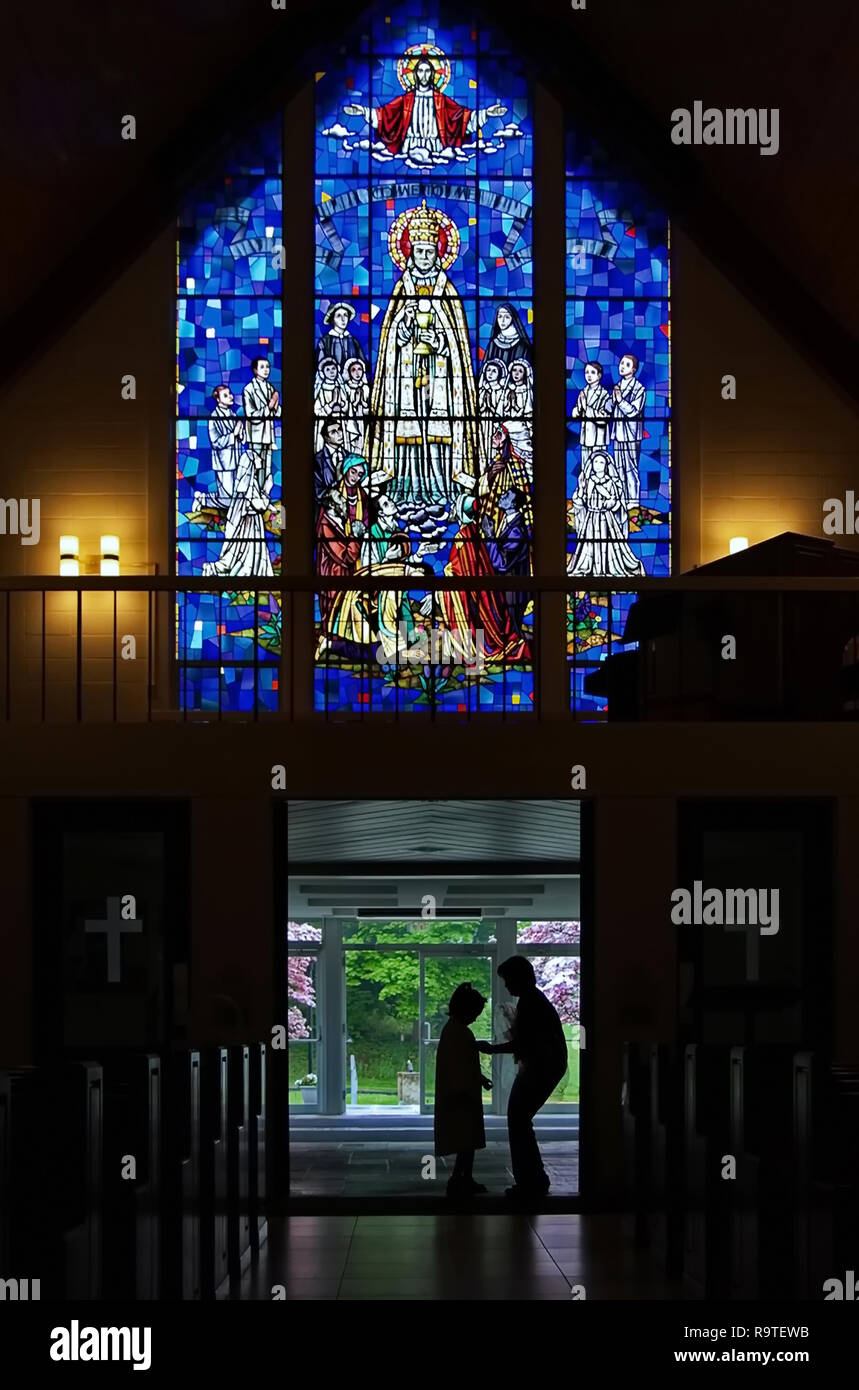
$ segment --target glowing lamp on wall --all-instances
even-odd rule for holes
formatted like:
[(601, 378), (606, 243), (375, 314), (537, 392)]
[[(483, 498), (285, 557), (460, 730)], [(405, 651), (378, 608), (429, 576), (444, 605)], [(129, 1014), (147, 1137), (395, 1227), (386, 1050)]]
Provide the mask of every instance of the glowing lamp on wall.
[(101, 555), (100, 572), (102, 576), (118, 577), (120, 573), (119, 564), (119, 551), (120, 545), (118, 536), (112, 535), (103, 535), (100, 540)]
[(735, 537), (730, 539), (729, 544), (729, 553), (734, 554), (749, 548), (749, 541), (747, 537)]
[(79, 546), (78, 537), (70, 535), (60, 536), (59, 544), (60, 554), (60, 564), (59, 573), (61, 577), (77, 577), (79, 573)]

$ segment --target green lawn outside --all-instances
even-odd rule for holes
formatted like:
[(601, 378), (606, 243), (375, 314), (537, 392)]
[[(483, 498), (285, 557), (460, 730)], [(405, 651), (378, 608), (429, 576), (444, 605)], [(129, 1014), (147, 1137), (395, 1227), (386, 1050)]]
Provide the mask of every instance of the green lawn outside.
[[(374, 1042), (362, 1044), (361, 1039), (355, 1039), (349, 1046), (349, 1052), (355, 1054), (358, 1073), (359, 1094), (357, 1103), (367, 1105), (397, 1105), (396, 1094), (383, 1095), (383, 1091), (396, 1092), (397, 1071), (406, 1069), (406, 1059), (410, 1058), (417, 1070), (418, 1062), (418, 1049), (407, 1044)], [(572, 1050), (569, 1067), (561, 1086), (552, 1096), (551, 1103), (573, 1103), (579, 1101), (579, 1072), (577, 1051)], [(564, 1034), (575, 1050), (578, 1046), (579, 1034), (578, 1025), (564, 1025)], [(301, 1069), (296, 1058), (296, 1065), (290, 1068), (290, 1085), (304, 1075), (306, 1068)], [(290, 1089), (289, 1105), (302, 1105), (300, 1092)], [(346, 1076), (347, 1102), (350, 1095), (349, 1067), (347, 1058)], [(484, 1067), (487, 1075), (489, 1058), (484, 1058)]]

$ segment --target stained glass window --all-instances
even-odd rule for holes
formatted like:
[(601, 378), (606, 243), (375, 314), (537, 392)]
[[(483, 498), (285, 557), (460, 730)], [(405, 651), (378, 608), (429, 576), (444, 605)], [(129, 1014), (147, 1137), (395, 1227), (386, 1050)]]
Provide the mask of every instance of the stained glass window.
[(492, 31), (480, 30), (457, 9), (445, 20), (436, 5), (417, 1), (372, 19), (365, 34), (317, 78), (314, 452), (316, 566), (319, 577), (397, 578), (409, 587), (318, 592), (316, 606), (315, 707), (326, 710), (530, 711), (533, 707), (533, 606), (529, 592), (432, 591), (425, 582), (435, 576), (532, 575), (533, 464), (532, 135), (528, 82), (511, 53)]
[(568, 134), (566, 196), (567, 312), (567, 457), (568, 577), (586, 582), (586, 587), (569, 595), (567, 617), (567, 649), (571, 664), (572, 707), (581, 712), (605, 710), (605, 695), (586, 691), (585, 682), (607, 656), (628, 649), (621, 641), (635, 594), (599, 591), (599, 576), (618, 582), (628, 577), (667, 576), (670, 571), (671, 476), (670, 469), (670, 346), (668, 218), (634, 182), (617, 178), (605, 153), (586, 130)]
[(176, 575), (237, 578), (236, 590), (220, 593), (188, 590), (177, 595), (176, 642), (181, 707), (189, 710), (234, 712), (277, 708), (282, 606), (279, 595), (241, 589), (241, 577), (263, 578), (280, 574), (282, 276), (282, 177), (280, 120), (275, 118), (234, 149), (220, 176), (195, 191), (179, 218), (177, 282)]

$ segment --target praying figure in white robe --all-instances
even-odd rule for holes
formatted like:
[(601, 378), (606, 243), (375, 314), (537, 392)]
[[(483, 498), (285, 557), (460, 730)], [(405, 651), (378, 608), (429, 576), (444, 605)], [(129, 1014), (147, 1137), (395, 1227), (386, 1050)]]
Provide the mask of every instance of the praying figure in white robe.
[(487, 468), (492, 456), (492, 439), (497, 423), (503, 419), (505, 397), (507, 386), (507, 368), (501, 360), (489, 359), (483, 363), (478, 384), (478, 408), (481, 424), (481, 468)]
[(347, 402), (339, 368), (334, 358), (324, 358), (318, 363), (314, 386), (314, 413), (315, 419), (314, 452), (318, 453), (324, 444), (323, 431), (326, 420), (332, 417), (345, 416), (347, 412)]
[(251, 452), (243, 452), (240, 456), (227, 516), (220, 555), (216, 561), (203, 563), (202, 570), (204, 576), (249, 576), (272, 577), (273, 570), (265, 533), (264, 514), (269, 502), (268, 496), (263, 494), (258, 484), (256, 460)]
[(646, 398), (645, 388), (636, 378), (635, 374), (639, 369), (639, 359), (632, 354), (625, 354), (620, 360), (618, 369), (620, 380), (613, 388), (611, 436), (614, 443), (614, 455), (623, 484), (625, 500), (628, 507), (638, 506), (640, 498), (639, 459), (643, 434), (643, 421)]
[(604, 451), (594, 451), (582, 466), (573, 502), (578, 541), (575, 551), (569, 558), (567, 572), (570, 577), (599, 575), (620, 578), (645, 575), (644, 565), (628, 544), (628, 519), (622, 483), (615, 461)]
[(281, 406), (279, 394), (269, 380), (271, 370), (269, 360), (264, 357), (255, 357), (251, 363), (253, 377), (243, 390), (243, 403), (248, 443), (256, 461), (258, 487), (268, 502), (273, 484), (273, 451), (277, 447), (273, 420), (281, 418)]
[(365, 363), (362, 359), (352, 358), (345, 363), (341, 375), (341, 386), (344, 405), (344, 424), (349, 452), (363, 454), (370, 393)]
[(473, 490), (478, 473), (478, 424), (476, 394), (467, 322), (462, 302), (444, 267), (451, 264), (459, 248), (459, 233), (449, 217), (425, 204), (398, 217), (388, 238), (391, 256), (404, 273), (394, 287), (381, 327), (370, 409), (369, 450), (375, 484), (390, 482), (390, 497), (399, 506), (440, 505), (447, 517), (455, 489)]
[(208, 430), (212, 459), (212, 464), (216, 480), (216, 492), (211, 492), (195, 491), (193, 505), (195, 512), (205, 508), (228, 510), (232, 498), (236, 473), (245, 438), (244, 426), (233, 410), (234, 396), (229, 386), (224, 384), (215, 388), (212, 394), (216, 404), (208, 423)]
[(533, 411), (533, 368), (528, 360), (523, 357), (513, 361), (510, 366), (504, 402), (504, 422), (507, 427), (513, 447), (525, 464), (529, 475), (529, 480), (533, 482), (533, 438), (532, 433)]
[(581, 459), (582, 466), (587, 462), (595, 450), (605, 450), (608, 443), (608, 431), (612, 413), (612, 399), (609, 393), (601, 384), (603, 369), (599, 362), (587, 362), (584, 369), (586, 385), (578, 394), (576, 404), (571, 414), (573, 419), (581, 421), (580, 433)]

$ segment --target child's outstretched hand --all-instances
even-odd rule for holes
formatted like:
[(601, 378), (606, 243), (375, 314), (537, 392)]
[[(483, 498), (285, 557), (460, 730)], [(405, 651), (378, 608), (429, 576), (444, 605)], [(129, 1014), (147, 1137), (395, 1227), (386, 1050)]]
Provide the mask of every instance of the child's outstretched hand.
[(487, 1090), (491, 1090), (493, 1085), (492, 1080), (484, 1076), (481, 1076), (481, 1081), (483, 1089)]

